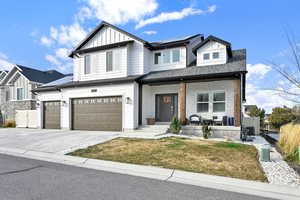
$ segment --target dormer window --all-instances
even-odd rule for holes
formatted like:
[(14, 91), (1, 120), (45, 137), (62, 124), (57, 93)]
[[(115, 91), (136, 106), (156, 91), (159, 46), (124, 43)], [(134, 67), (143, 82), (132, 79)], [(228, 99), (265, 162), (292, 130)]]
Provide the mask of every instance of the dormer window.
[(175, 49), (171, 50), (166, 50), (159, 52), (154, 53), (154, 63), (155, 65), (166, 64), (176, 63), (180, 62), (180, 49)]
[(210, 58), (210, 54), (208, 53), (204, 53), (203, 56), (203, 60), (209, 60)]
[(219, 52), (213, 52), (213, 59), (219, 59)]

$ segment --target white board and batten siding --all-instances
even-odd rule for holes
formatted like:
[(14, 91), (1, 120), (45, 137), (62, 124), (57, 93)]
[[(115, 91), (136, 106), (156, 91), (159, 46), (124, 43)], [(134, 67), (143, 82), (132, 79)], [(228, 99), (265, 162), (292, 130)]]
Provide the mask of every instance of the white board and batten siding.
[(30, 82), (28, 79), (21, 75), (19, 75), (17, 79), (13, 81), (12, 85), (9, 86), (10, 100), (17, 100), (17, 88), (24, 88), (24, 100), (31, 100), (35, 98), (35, 96), (30, 91), (36, 87), (36, 84)]
[[(83, 81), (99, 79), (104, 79), (121, 77), (125, 77), (131, 75), (143, 74), (143, 64), (144, 60), (143, 55), (143, 50), (144, 46), (140, 41), (136, 40), (121, 32), (110, 27), (104, 27), (85, 45), (81, 48), (83, 49), (96, 47), (104, 45), (116, 43), (130, 40), (134, 40), (134, 43), (126, 46), (105, 50), (95, 52), (81, 55), (79, 58), (75, 56), (74, 59), (74, 81)], [(110, 72), (106, 72), (106, 51), (113, 51), (113, 63), (117, 66), (118, 70)], [(91, 55), (91, 74), (84, 74), (84, 55)]]
[[(212, 41), (210, 41), (203, 46), (198, 49), (197, 52), (197, 66), (203, 66), (221, 64), (225, 64), (227, 61), (227, 53), (226, 46), (220, 43)], [(215, 52), (219, 52), (219, 58), (217, 59), (213, 59), (211, 55)], [(210, 58), (209, 60), (205, 60), (204, 61), (203, 56), (205, 53), (209, 53), (210, 54)]]

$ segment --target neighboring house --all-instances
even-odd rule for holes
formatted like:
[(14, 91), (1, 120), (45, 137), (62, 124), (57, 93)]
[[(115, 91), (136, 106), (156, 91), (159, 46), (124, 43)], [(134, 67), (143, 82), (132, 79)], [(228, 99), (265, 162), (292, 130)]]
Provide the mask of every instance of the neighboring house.
[(36, 96), (30, 91), (43, 84), (48, 83), (61, 78), (65, 75), (60, 73), (55, 70), (43, 71), (26, 67), (19, 65), (15, 65), (9, 72), (7, 71), (0, 73), (0, 97), (1, 95), (0, 104), (0, 124), (2, 124), (5, 120), (10, 119), (14, 119), (15, 117), (16, 110), (32, 110), (36, 109)]
[(193, 114), (197, 114), (206, 119), (218, 118), (220, 120), (225, 116), (234, 118), (234, 125), (240, 128), (241, 124), (242, 103), (245, 101), (246, 49), (232, 50), (230, 43), (213, 36), (205, 37), (199, 34), (177, 39), (155, 42), (148, 42), (106, 22), (102, 22), (71, 52), (70, 57), (74, 60), (73, 80), (66, 80), (56, 84), (45, 85), (34, 90), (38, 94), (39, 105), (38, 109), (40, 113), (39, 124), (40, 128), (57, 128), (77, 130), (118, 131), (137, 128), (147, 123), (147, 118), (153, 118), (157, 122), (170, 122), (173, 116), (177, 116), (183, 122)]

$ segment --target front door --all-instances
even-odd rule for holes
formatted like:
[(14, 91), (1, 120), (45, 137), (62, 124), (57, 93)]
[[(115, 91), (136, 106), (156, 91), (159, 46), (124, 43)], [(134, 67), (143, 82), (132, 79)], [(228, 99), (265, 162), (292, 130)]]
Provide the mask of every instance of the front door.
[(176, 94), (158, 94), (160, 95), (156, 95), (156, 121), (161, 122), (170, 122), (173, 117), (176, 116), (177, 118), (178, 108), (178, 95)]

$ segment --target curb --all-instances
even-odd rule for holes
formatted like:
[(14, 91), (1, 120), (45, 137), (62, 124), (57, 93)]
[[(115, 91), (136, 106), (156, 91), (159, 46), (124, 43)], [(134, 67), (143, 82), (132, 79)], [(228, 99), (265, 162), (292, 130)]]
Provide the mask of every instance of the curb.
[(50, 153), (27, 150), (8, 148), (0, 148), (0, 153), (15, 156), (39, 160), (74, 166), (98, 170), (116, 173), (136, 176), (179, 183), (197, 186), (228, 191), (251, 195), (261, 196), (269, 198), (291, 200), (300, 200), (300, 189), (291, 187), (274, 185), (260, 182), (250, 181), (232, 178), (217, 176), (204, 174), (188, 172), (177, 170), (161, 168), (157, 167), (123, 163), (101, 160), (84, 158)]

